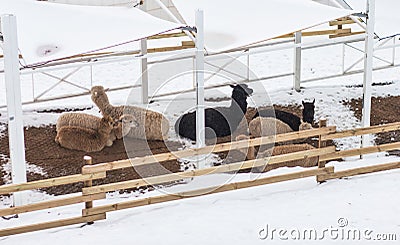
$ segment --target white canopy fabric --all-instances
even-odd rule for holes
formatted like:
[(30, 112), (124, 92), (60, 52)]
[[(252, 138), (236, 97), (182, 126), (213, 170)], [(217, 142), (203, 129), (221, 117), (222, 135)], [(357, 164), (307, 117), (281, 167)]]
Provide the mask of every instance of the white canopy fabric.
[[(376, 12), (375, 13), (375, 33), (381, 38), (387, 37), (400, 34), (400, 17), (399, 13), (400, 7), (400, 1), (396, 0), (376, 0), (375, 3)], [(345, 0), (351, 7), (351, 8), (361, 10), (362, 12), (366, 11), (367, 0)]]
[(77, 6), (27, 0), (0, 0), (0, 14), (14, 14), (17, 18), (19, 48), (21, 53), (28, 64), (39, 63), (75, 55), (88, 52), (133, 40), (137, 40), (173, 29), (179, 28), (183, 25), (162, 20), (154, 17), (136, 8)]
[(195, 26), (195, 10), (200, 9), (204, 10), (205, 45), (208, 51), (220, 51), (232, 49), (267, 40), (282, 35), (309, 28), (338, 18), (348, 16), (356, 11), (336, 8), (324, 5), (308, 0), (270, 0), (266, 1), (254, 0), (239, 1), (225, 0), (173, 0), (174, 5), (185, 20), (188, 25)]

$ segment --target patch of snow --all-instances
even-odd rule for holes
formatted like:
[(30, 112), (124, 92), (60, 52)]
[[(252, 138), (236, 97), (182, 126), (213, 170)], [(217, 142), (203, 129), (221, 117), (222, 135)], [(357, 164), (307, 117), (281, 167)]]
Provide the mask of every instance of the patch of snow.
[[(10, 158), (2, 154), (0, 154), (0, 158), (4, 161), (7, 162), (1, 166), (2, 170), (5, 174), (3, 176), (3, 182), (7, 184), (13, 183), (12, 182), (11, 176), (12, 174), (12, 166)], [(48, 174), (39, 166), (35, 165), (28, 162), (26, 162), (26, 165), (27, 173), (39, 174), (40, 175), (45, 176)]]

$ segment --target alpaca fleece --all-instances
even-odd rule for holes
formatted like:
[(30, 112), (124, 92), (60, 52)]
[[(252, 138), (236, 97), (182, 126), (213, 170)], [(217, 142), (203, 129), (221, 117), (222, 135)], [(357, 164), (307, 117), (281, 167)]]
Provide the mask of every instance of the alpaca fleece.
[[(282, 121), (275, 118), (269, 117), (258, 117), (254, 119), (249, 123), (249, 130), (250, 134), (254, 137), (268, 136), (278, 134), (283, 134), (293, 132), (293, 129), (287, 124)], [(305, 130), (312, 129), (312, 125), (306, 122), (302, 122), (299, 126), (299, 130)]]
[(101, 86), (94, 86), (91, 90), (91, 96), (92, 100), (98, 107), (103, 115), (104, 116), (109, 116), (115, 119), (120, 118), (123, 114), (128, 114), (133, 116), (139, 125), (139, 127), (131, 128), (129, 132), (126, 136), (128, 137), (147, 140), (161, 140), (166, 139), (169, 129), (169, 121), (160, 113), (142, 108), (134, 106), (123, 105), (121, 106), (114, 106), (110, 104), (107, 96), (103, 87)]
[[(254, 91), (245, 84), (241, 84), (239, 85), (230, 85), (233, 89), (232, 94), (232, 99), (230, 107), (207, 108), (205, 111), (205, 124), (206, 130), (205, 135), (207, 139), (218, 137), (224, 137), (232, 134), (242, 120), (247, 110), (247, 99)], [(177, 121), (175, 125), (175, 130), (181, 137), (188, 138), (192, 140), (196, 140), (196, 112), (191, 112), (181, 116)]]
[(116, 127), (115, 125), (110, 135), (110, 139), (113, 141), (117, 139), (121, 139), (126, 136), (127, 136), (131, 129), (139, 126), (138, 124), (132, 115), (126, 114), (125, 114), (121, 116), (117, 122)]
[(275, 118), (290, 126), (293, 132), (294, 131), (299, 131), (299, 126), (301, 123), (301, 118), (291, 113), (285, 111), (269, 109), (265, 109), (267, 110), (261, 110), (257, 112), (253, 118), (253, 119), (258, 117), (271, 118)]
[(78, 150), (88, 152), (94, 152), (101, 151), (106, 145), (109, 139), (110, 134), (114, 126), (112, 122), (109, 118), (102, 118), (99, 126), (97, 130), (76, 126), (64, 126), (58, 129), (57, 135), (55, 141), (65, 148), (74, 150)]
[(282, 134), (286, 133), (293, 132), (293, 131), (289, 125), (275, 118), (269, 117), (258, 117), (254, 119), (249, 123), (249, 133), (254, 137), (268, 136), (278, 134)]
[[(87, 114), (81, 113), (63, 113), (58, 119), (56, 125), (56, 131), (58, 132), (62, 127), (69, 126), (75, 126), (90, 129), (97, 131), (100, 126), (101, 120), (102, 118)], [(119, 119), (118, 123), (114, 127), (109, 136), (109, 140), (107, 142), (107, 146), (112, 146), (114, 139), (120, 139), (128, 133), (126, 131), (133, 127), (136, 127), (137, 124), (132, 115), (122, 115)], [(126, 122), (123, 124), (124, 120)]]
[(257, 117), (271, 117), (280, 120), (290, 126), (293, 131), (299, 131), (299, 128), (303, 121), (312, 124), (314, 120), (315, 108), (315, 98), (313, 102), (306, 102), (302, 101), (303, 108), (302, 113), (302, 119), (299, 117), (291, 113), (284, 111), (278, 110), (268, 109), (257, 111), (258, 112), (254, 115), (253, 119)]

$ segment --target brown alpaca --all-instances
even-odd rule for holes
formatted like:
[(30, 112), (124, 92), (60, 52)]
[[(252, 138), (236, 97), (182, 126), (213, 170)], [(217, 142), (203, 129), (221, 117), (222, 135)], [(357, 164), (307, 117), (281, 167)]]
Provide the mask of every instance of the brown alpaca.
[[(293, 132), (293, 129), (287, 124), (282, 121), (275, 118), (269, 117), (258, 117), (254, 119), (249, 123), (249, 130), (250, 134), (254, 137), (268, 136), (272, 135), (288, 133)], [(299, 127), (299, 130), (303, 130), (312, 129), (312, 128), (311, 124), (304, 122), (302, 122)]]
[[(308, 144), (291, 144), (287, 145), (276, 146), (271, 149), (263, 150), (265, 151), (259, 152), (256, 156), (256, 151), (253, 146), (249, 146), (248, 149), (244, 148), (238, 150), (246, 155), (246, 160), (251, 160), (269, 157), (270, 156), (274, 156), (308, 150), (315, 149), (314, 147)], [(280, 167), (286, 166), (287, 167), (293, 167), (297, 166), (306, 167), (310, 167), (318, 165), (319, 157), (308, 157), (310, 158), (295, 160), (284, 162), (278, 165)], [(245, 135), (239, 135), (235, 140), (241, 140), (250, 139), (250, 137)], [(269, 171), (271, 168), (267, 166), (263, 171)]]
[[(99, 129), (101, 118), (93, 115), (81, 113), (64, 113), (58, 118), (56, 126), (57, 133), (61, 127), (68, 126), (75, 126), (95, 130)], [(130, 129), (139, 125), (134, 119), (132, 115), (123, 115), (116, 121), (116, 125), (111, 132), (109, 138), (106, 145), (111, 147), (115, 139), (120, 139), (125, 136), (126, 136)]]
[(114, 126), (113, 121), (109, 117), (101, 119), (100, 124), (97, 130), (90, 129), (77, 126), (64, 126), (59, 129), (56, 136), (55, 141), (61, 145), (62, 147), (74, 150), (79, 150), (87, 152), (94, 152), (101, 151), (106, 145), (109, 140), (110, 134)]
[(98, 107), (103, 115), (104, 116), (109, 116), (115, 119), (120, 117), (124, 114), (131, 114), (139, 124), (139, 127), (133, 128), (132, 127), (127, 136), (128, 137), (147, 140), (162, 140), (166, 139), (169, 129), (169, 121), (160, 113), (142, 108), (134, 106), (123, 105), (121, 106), (112, 106), (109, 102), (108, 98), (103, 87), (101, 86), (94, 86), (91, 90), (91, 96), (92, 100)]
[(139, 126), (139, 124), (135, 121), (133, 116), (128, 114), (125, 114), (121, 116), (117, 122), (117, 123), (116, 127), (115, 125), (110, 135), (111, 140), (120, 139), (121, 139), (127, 135), (131, 129)]

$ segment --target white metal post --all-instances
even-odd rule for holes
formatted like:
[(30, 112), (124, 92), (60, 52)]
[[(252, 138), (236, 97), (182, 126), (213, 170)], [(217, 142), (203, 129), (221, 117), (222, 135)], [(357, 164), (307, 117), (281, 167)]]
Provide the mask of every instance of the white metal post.
[[(371, 105), (371, 98), (372, 82), (373, 60), (374, 36), (375, 14), (375, 0), (367, 0), (367, 25), (365, 47), (364, 65), (363, 88), (363, 100), (362, 123), (362, 127), (370, 127)], [(365, 147), (370, 145), (370, 135), (364, 135), (362, 138), (362, 146)]]
[(300, 46), (296, 46), (295, 48), (294, 63), (294, 80), (293, 89), (298, 92), (300, 92), (301, 72), (301, 45), (300, 47), (302, 37), (302, 33), (299, 31), (300, 32), (295, 32), (295, 44)]
[(342, 74), (346, 73), (345, 72), (345, 59), (346, 45), (344, 44), (342, 44)]
[(141, 55), (143, 56), (141, 60), (141, 83), (142, 99), (142, 103), (144, 104), (148, 104), (148, 86), (149, 88), (148, 79), (148, 72), (147, 53), (147, 39), (142, 39), (141, 42)]
[[(204, 91), (204, 38), (204, 15), (203, 10), (196, 10), (196, 26), (197, 30), (196, 39), (196, 103), (196, 143), (197, 147), (205, 147), (205, 114)], [(198, 165), (198, 169), (204, 168), (204, 161), (199, 161)]]
[(392, 58), (392, 66), (396, 65), (395, 64), (396, 52), (396, 42), (397, 36), (393, 37), (393, 43)]
[[(27, 181), (26, 174), (25, 151), (23, 126), (22, 115), (21, 90), (18, 46), (16, 17), (13, 15), (3, 15), (1, 18), (1, 29), (3, 36), (4, 67), (5, 73), (6, 93), (8, 117), (8, 126), (9, 140), (10, 156), (12, 167), (12, 180), (13, 184), (26, 183)], [(14, 206), (20, 206), (26, 204), (27, 200), (22, 192), (17, 192), (13, 194)]]

